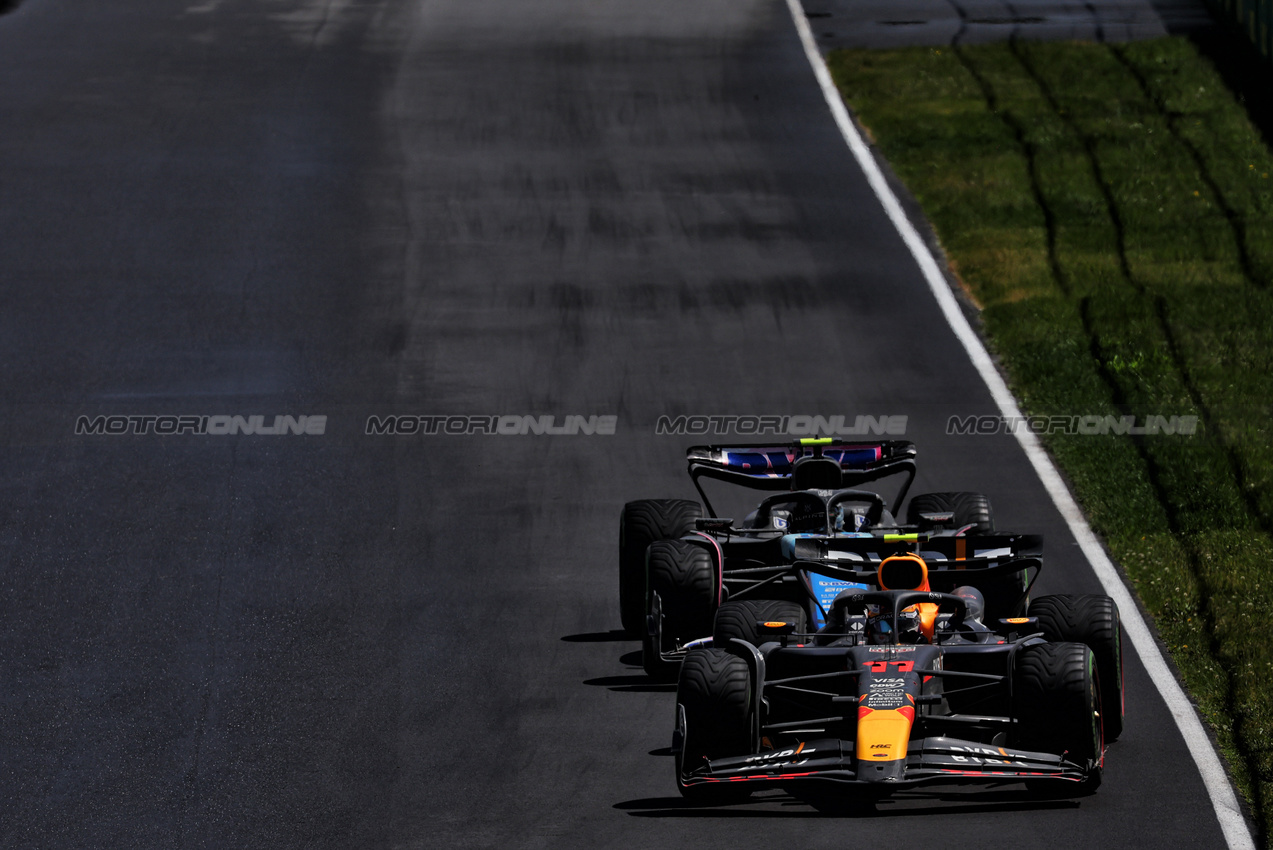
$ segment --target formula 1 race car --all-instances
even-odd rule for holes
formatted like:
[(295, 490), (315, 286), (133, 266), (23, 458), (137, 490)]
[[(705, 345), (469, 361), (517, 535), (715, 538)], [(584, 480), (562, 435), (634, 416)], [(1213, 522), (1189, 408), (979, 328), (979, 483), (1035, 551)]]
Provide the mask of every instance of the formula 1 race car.
[(877, 574), (880, 591), (845, 591), (837, 596), (825, 627), (805, 634), (786, 602), (774, 601), (750, 613), (769, 619), (718, 616), (713, 637), (690, 649), (680, 671), (673, 742), (678, 787), (685, 796), (711, 803), (738, 800), (759, 789), (778, 787), (807, 800), (830, 789), (841, 802), (869, 801), (902, 789), (936, 783), (1024, 783), (1029, 790), (1060, 796), (1088, 794), (1100, 785), (1106, 749), (1122, 729), (1122, 657), (1118, 610), (1108, 596), (1042, 597), (1031, 608), (1030, 616), (983, 624), (978, 592), (967, 586), (952, 594), (928, 591), (924, 559), (904, 555), (883, 560)]
[[(689, 475), (703, 500), (641, 500), (625, 504), (620, 523), (620, 605), (624, 628), (643, 639), (643, 666), (651, 676), (672, 676), (689, 642), (709, 634), (716, 611), (726, 600), (784, 599), (808, 606), (810, 624), (823, 625), (829, 604), (843, 589), (870, 589), (878, 563), (890, 555), (918, 551), (930, 564), (935, 589), (944, 590), (975, 581), (985, 596), (987, 611), (993, 619), (1023, 613), (1031, 584), (1041, 564), (1041, 536), (995, 533), (990, 501), (980, 493), (925, 493), (911, 498), (905, 525), (893, 518), (916, 474), (915, 446), (902, 440), (853, 445), (814, 438), (779, 447), (737, 446), (693, 446), (687, 452)], [(700, 480), (711, 479), (758, 490), (779, 491), (767, 497), (740, 523), (716, 515)], [(906, 475), (890, 508), (883, 496), (857, 486), (895, 475)]]

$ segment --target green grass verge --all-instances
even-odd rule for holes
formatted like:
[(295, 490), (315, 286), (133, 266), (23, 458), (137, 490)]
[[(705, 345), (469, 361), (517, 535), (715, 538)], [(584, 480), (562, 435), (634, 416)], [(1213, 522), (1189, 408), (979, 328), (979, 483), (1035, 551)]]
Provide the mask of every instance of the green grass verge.
[(1045, 443), (1072, 482), (1086, 513), (1140, 594), (1219, 741), (1264, 833), (1273, 819), (1273, 637), (1265, 612), (1273, 610), (1273, 164), (1273, 156), (1211, 66), (1184, 40), (1171, 38), (1126, 45), (1019, 43), (963, 48), (834, 52), (828, 59), (841, 91), (890, 163), (924, 207), (963, 285), (982, 308), (986, 334), (1027, 412), (1042, 415), (1196, 415), (1201, 423), (1195, 436), (1049, 436)]

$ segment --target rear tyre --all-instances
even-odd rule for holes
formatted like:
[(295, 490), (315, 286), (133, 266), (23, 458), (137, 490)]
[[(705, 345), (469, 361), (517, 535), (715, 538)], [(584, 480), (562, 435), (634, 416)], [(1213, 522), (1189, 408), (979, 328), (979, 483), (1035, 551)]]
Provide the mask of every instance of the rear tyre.
[[(1104, 743), (1101, 724), (1100, 695), (1095, 657), (1089, 647), (1079, 643), (1049, 643), (1025, 646), (1016, 653), (1013, 672), (1013, 715), (1017, 722), (1014, 728), (1013, 746), (1019, 749), (1057, 754), (1085, 768), (1086, 776), (1072, 790), (1081, 795), (1093, 792), (1100, 785)], [(1026, 784), (1030, 789), (1051, 794), (1066, 790), (1066, 786), (1061, 780)]]
[(713, 631), (714, 642), (722, 646), (734, 637), (758, 646), (765, 640), (758, 631), (757, 624), (761, 622), (780, 621), (794, 624), (796, 634), (803, 634), (807, 631), (805, 610), (795, 602), (775, 600), (739, 600), (723, 603), (716, 613)]
[(1039, 597), (1030, 604), (1029, 614), (1038, 618), (1040, 629), (1049, 641), (1084, 643), (1095, 655), (1101, 690), (1102, 718), (1106, 743), (1113, 742), (1121, 735), (1124, 723), (1124, 682), (1120, 616), (1116, 603), (1105, 595), (1055, 595)]
[(685, 718), (680, 751), (676, 756), (677, 786), (684, 797), (705, 802), (724, 802), (745, 798), (751, 793), (743, 783), (708, 783), (686, 786), (684, 776), (708, 760), (724, 757), (749, 755), (757, 749), (753, 741), (751, 710), (752, 683), (749, 667), (742, 658), (718, 648), (695, 648), (688, 653), (681, 667), (677, 691), (678, 716), (682, 710)]
[(630, 634), (639, 635), (645, 632), (644, 622), (646, 595), (645, 559), (647, 546), (658, 540), (679, 538), (694, 529), (694, 521), (702, 516), (702, 509), (698, 502), (678, 499), (658, 499), (628, 502), (624, 507), (620, 519), (620, 565), (619, 588), (621, 621), (624, 629)]
[(920, 515), (926, 513), (953, 513), (953, 518), (948, 522), (940, 523), (946, 527), (962, 528), (972, 524), (974, 533), (987, 534), (994, 532), (993, 511), (989, 500), (984, 494), (969, 492), (942, 492), (921, 494), (912, 497), (908, 506), (907, 524), (931, 527), (932, 523), (923, 519)]
[[(660, 679), (671, 678), (676, 666), (662, 660), (661, 654), (685, 641), (706, 637), (710, 634), (719, 592), (714, 561), (706, 547), (680, 540), (662, 540), (651, 543), (647, 550), (647, 566), (649, 589), (649, 611), (659, 617), (659, 634), (650, 636), (648, 628), (643, 629), (643, 667), (650, 676)], [(657, 609), (653, 605), (656, 594), (659, 602)]]

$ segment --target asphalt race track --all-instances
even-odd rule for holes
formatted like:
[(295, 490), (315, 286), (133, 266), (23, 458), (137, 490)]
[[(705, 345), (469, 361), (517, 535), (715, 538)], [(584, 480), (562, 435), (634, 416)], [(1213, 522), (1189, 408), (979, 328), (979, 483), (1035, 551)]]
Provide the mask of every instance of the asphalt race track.
[[(1215, 817), (1180, 736), (1138, 663), (1128, 666), (1128, 730), (1111, 751), (1101, 792), (1078, 802), (1034, 802), (1015, 790), (940, 793), (883, 803), (867, 821), (829, 817), (780, 795), (724, 809), (686, 807), (676, 793), (669, 754), (673, 693), (642, 676), (634, 642), (618, 632), (616, 519), (630, 498), (692, 495), (681, 457), (691, 438), (655, 434), (660, 415), (902, 415), (922, 457), (917, 489), (981, 489), (996, 502), (999, 527), (1043, 531), (1048, 543), (1043, 591), (1099, 590), (1012, 437), (945, 436), (947, 417), (996, 411), (836, 132), (781, 0), (329, 0), (132, 0), (123, 4), (25, 0), (0, 18), (0, 752), (0, 846), (28, 848), (706, 848), (858, 846), (871, 835), (921, 847), (1222, 846)], [(395, 415), (615, 415), (614, 435), (365, 435), (366, 419)], [(78, 416), (314, 416), (309, 434), (75, 434)]]

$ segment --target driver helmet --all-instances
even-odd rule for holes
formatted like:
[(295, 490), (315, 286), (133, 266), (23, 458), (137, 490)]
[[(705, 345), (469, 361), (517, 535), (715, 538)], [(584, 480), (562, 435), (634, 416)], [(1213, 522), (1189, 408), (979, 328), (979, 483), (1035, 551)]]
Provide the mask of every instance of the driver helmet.
[(807, 533), (820, 534), (826, 530), (827, 522), (827, 511), (824, 502), (812, 496), (802, 494), (803, 498), (797, 499), (788, 505), (788, 524), (787, 529), (789, 533)]
[(892, 612), (879, 612), (868, 617), (866, 629), (868, 644), (879, 645), (895, 643), (909, 645), (925, 642), (920, 613), (913, 604), (902, 611), (897, 616), (897, 633), (895, 637), (893, 633)]
[(971, 620), (982, 624), (985, 610), (985, 603), (983, 594), (973, 586), (960, 586), (953, 589), (952, 594), (965, 600), (967, 610), (965, 617), (965, 621)]

